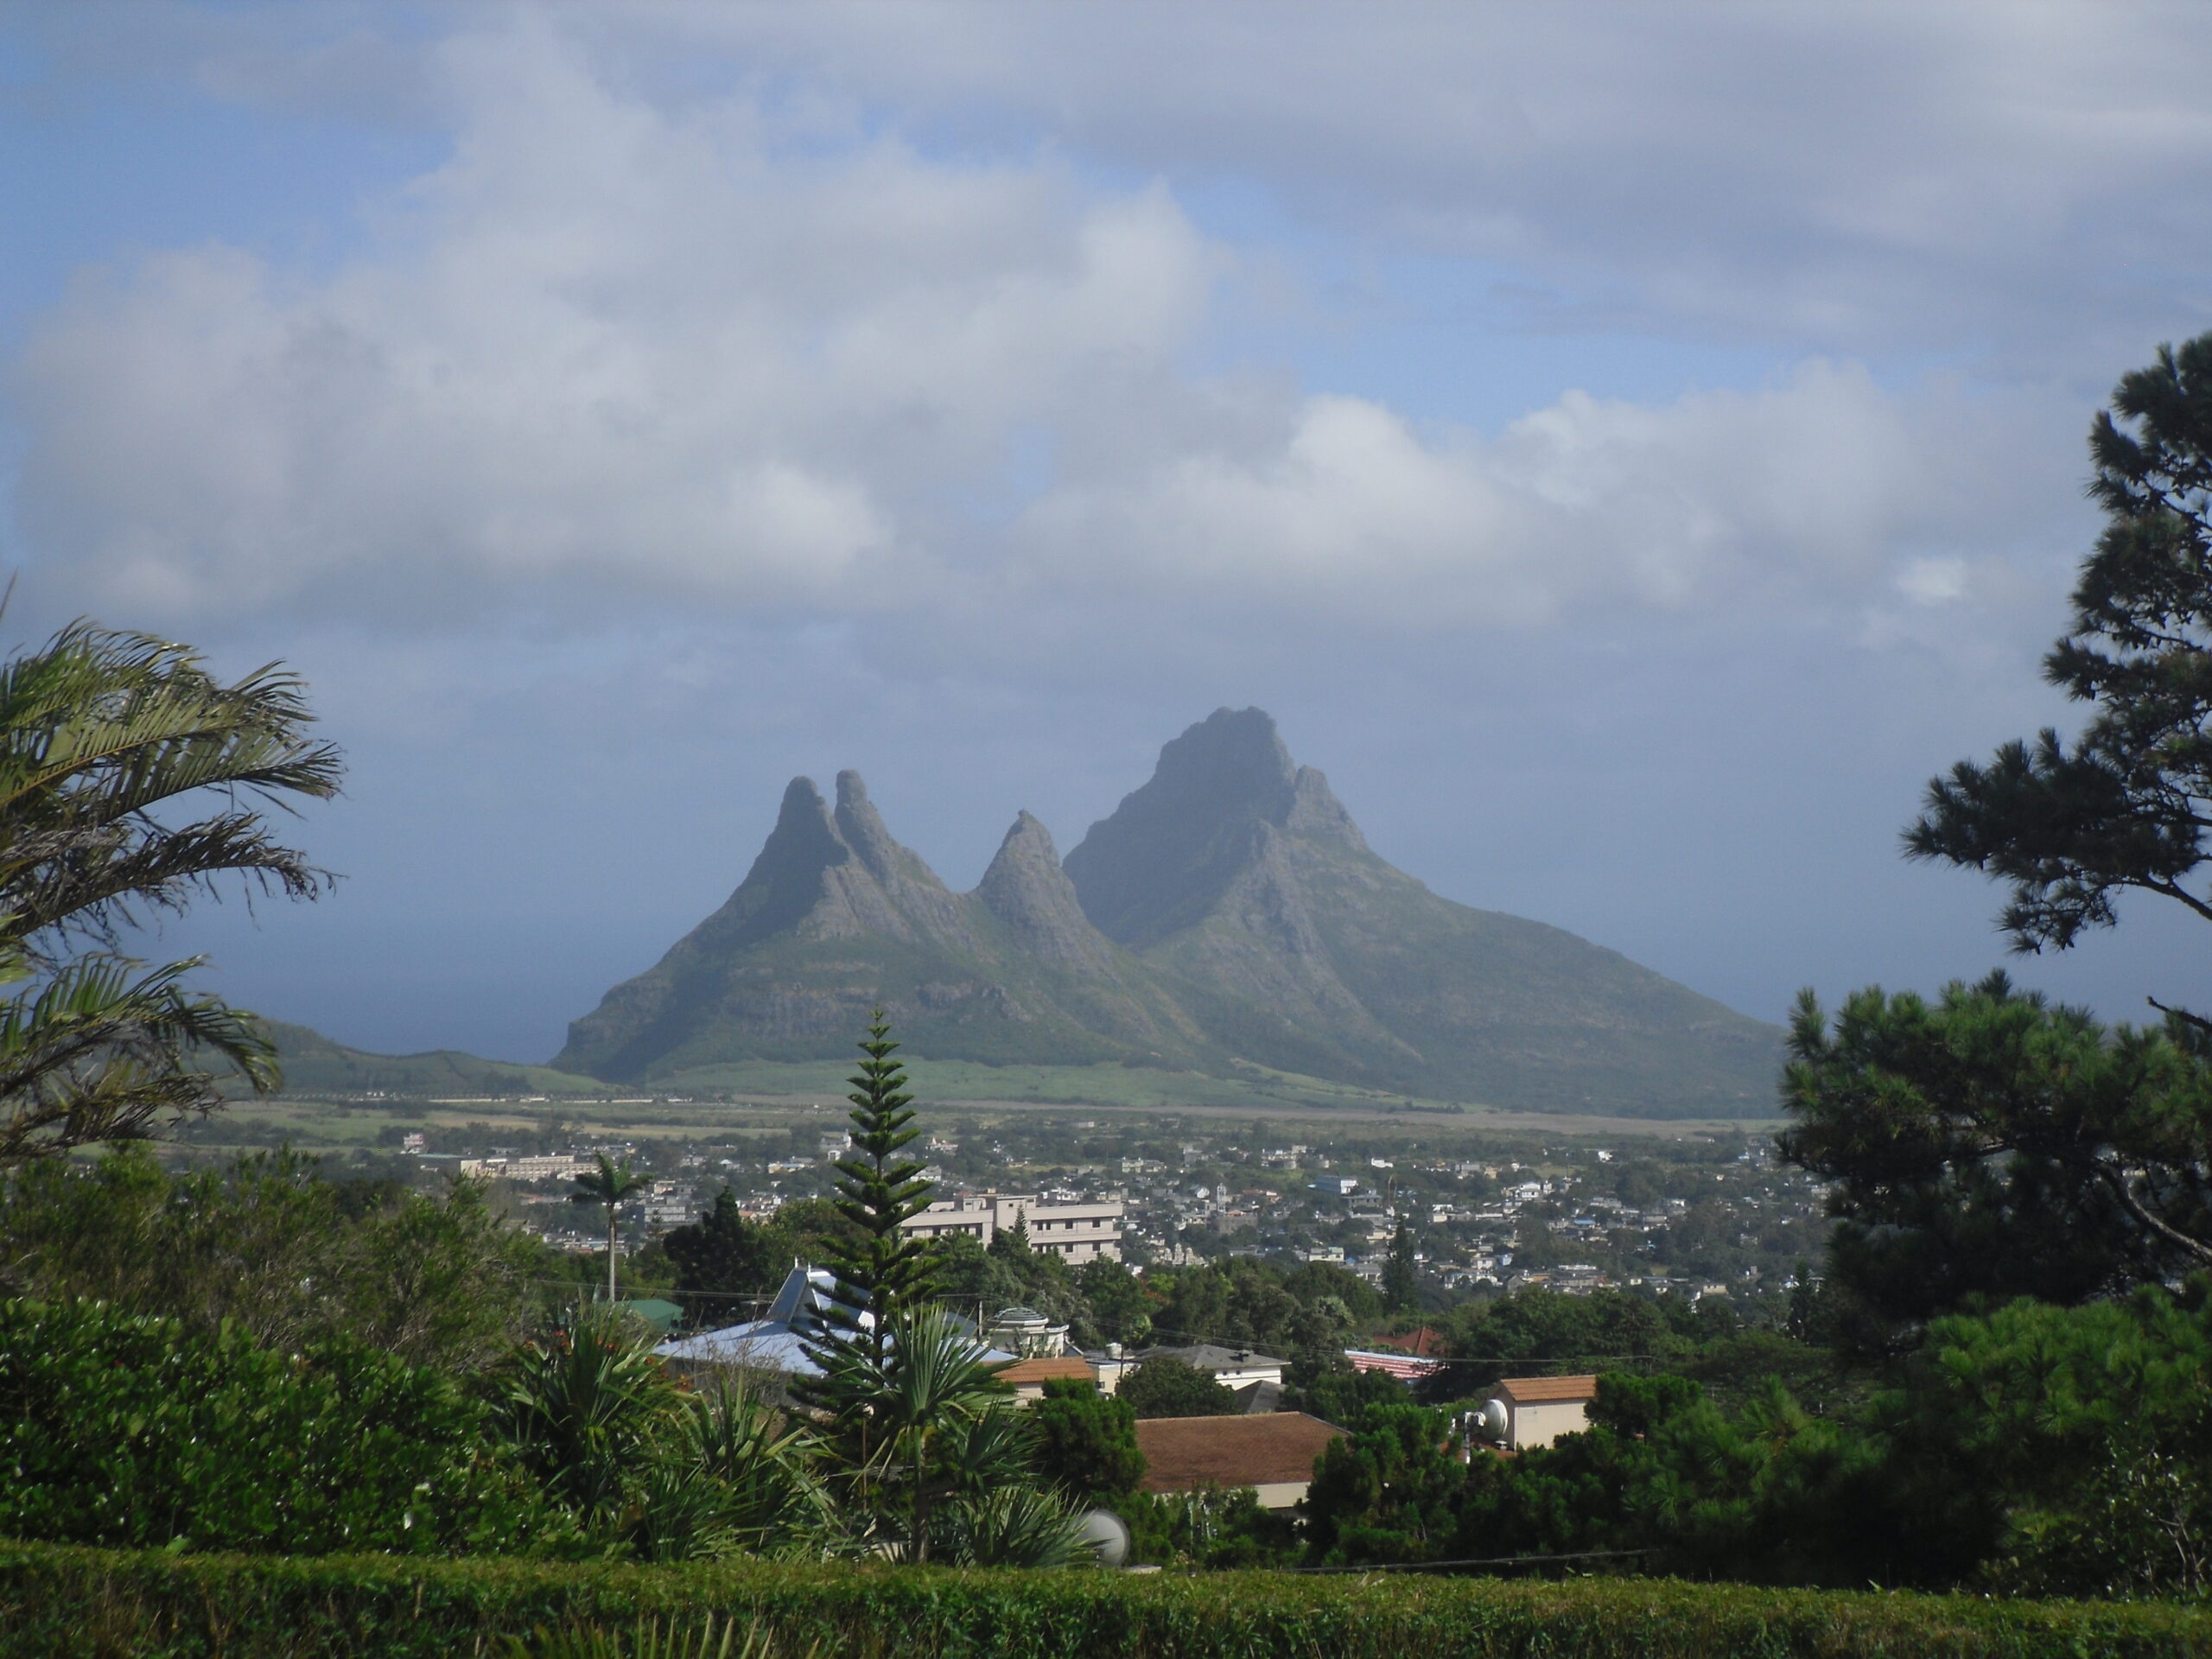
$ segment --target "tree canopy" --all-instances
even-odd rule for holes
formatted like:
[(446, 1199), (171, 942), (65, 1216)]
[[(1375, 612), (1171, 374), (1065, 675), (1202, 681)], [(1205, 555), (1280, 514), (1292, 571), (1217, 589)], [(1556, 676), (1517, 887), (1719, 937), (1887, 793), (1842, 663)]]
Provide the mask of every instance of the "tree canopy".
[(2212, 1265), (2212, 1073), (2187, 1044), (2193, 1034), (2106, 1027), (2082, 1011), (2052, 1006), (1996, 974), (1977, 985), (1951, 984), (1933, 1004), (1911, 993), (1857, 992), (1830, 1022), (1809, 992), (1802, 997), (1792, 1026), (1783, 1093), (1796, 1122), (1778, 1140), (1784, 1156), (1831, 1181), (1833, 1271), (1877, 1313), (1891, 1320), (1918, 1320), (1981, 1298), (2025, 1295), (2066, 1305)]
[(1155, 1355), (1135, 1366), (1122, 1379), (1116, 1392), (1140, 1419), (1229, 1415), (1236, 1409), (1235, 1395), (1208, 1373), (1172, 1355)]
[(2204, 878), (2212, 817), (2212, 334), (2160, 350), (2153, 365), (2125, 376), (2091, 429), (2092, 495), (2107, 520), (2074, 589), (2072, 626), (2044, 658), (2044, 678), (2095, 711), (2070, 746), (2053, 729), (2003, 746), (1987, 764), (1963, 761), (1929, 785), (1923, 812), (1904, 834), (1910, 855), (1974, 868), (2012, 885), (2001, 923), (2020, 951), (2068, 948), (2086, 931), (2113, 925), (2117, 896), (2131, 889), (2157, 895), (2212, 921), (2212, 891)]

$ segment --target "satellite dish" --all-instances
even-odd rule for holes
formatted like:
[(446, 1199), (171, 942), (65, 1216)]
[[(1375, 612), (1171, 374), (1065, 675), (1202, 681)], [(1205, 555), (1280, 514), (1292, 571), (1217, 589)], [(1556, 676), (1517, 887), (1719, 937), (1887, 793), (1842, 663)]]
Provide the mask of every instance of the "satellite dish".
[(1478, 1415), (1478, 1427), (1484, 1438), (1495, 1442), (1503, 1443), (1508, 1440), (1510, 1432), (1509, 1414), (1504, 1402), (1494, 1397), (1485, 1402)]
[(1083, 1516), (1078, 1523), (1078, 1537), (1095, 1551), (1099, 1566), (1116, 1569), (1126, 1563), (1132, 1539), (1128, 1527), (1119, 1516), (1104, 1510), (1091, 1510)]

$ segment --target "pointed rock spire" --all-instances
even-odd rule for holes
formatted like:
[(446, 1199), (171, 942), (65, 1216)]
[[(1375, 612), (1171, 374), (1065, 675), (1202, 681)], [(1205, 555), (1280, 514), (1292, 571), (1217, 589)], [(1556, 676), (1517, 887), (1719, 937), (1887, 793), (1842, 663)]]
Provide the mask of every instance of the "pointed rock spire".
[[(1289, 826), (1300, 802), (1300, 779), (1269, 715), (1255, 708), (1231, 711), (1224, 707), (1163, 747), (1153, 778), (1123, 799), (1111, 817), (1095, 824), (1065, 863), (1087, 916), (1109, 938), (1138, 950), (1201, 918), (1242, 872), (1264, 854), (1271, 832)], [(1325, 801), (1346, 829), (1351, 824), (1316, 774), (1308, 805), (1325, 817)]]
[(1049, 830), (1025, 810), (1019, 814), (976, 892), (983, 906), (1013, 931), (1026, 950), (1057, 967), (1083, 972), (1110, 972), (1112, 947), (1084, 916), (1073, 886), (1062, 868)]

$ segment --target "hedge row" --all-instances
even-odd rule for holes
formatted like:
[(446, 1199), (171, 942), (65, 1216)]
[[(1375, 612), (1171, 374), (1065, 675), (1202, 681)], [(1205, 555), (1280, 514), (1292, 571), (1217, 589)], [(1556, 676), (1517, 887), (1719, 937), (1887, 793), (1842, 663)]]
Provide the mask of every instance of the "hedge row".
[(763, 1620), (776, 1632), (778, 1654), (1007, 1659), (1441, 1659), (1449, 1655), (1543, 1656), (1543, 1659), (1796, 1659), (1800, 1656), (2179, 1656), (2212, 1652), (2212, 1610), (2163, 1604), (2082, 1604), (1795, 1591), (1619, 1579), (1544, 1582), (1239, 1573), (1201, 1575), (999, 1572), (753, 1564), (671, 1567), (472, 1560), (197, 1556), (0, 1543), (0, 1656), (291, 1656), (497, 1655), (505, 1635), (588, 1624), (623, 1629), (641, 1615), (731, 1614)]

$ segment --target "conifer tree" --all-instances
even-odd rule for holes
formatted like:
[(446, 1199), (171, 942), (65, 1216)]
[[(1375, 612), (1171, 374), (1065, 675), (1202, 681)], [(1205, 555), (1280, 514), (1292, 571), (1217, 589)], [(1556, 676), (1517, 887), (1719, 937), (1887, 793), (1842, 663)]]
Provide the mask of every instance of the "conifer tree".
[(852, 1239), (833, 1249), (829, 1264), (836, 1277), (835, 1299), (821, 1315), (819, 1328), (802, 1333), (823, 1375), (795, 1389), (804, 1402), (827, 1414), (861, 1467), (867, 1465), (874, 1449), (870, 1431), (871, 1391), (885, 1373), (893, 1329), (934, 1294), (934, 1260), (923, 1241), (902, 1231), (902, 1223), (927, 1208), (933, 1186), (920, 1178), (922, 1166), (903, 1154), (918, 1135), (903, 1070), (884, 1009), (873, 1011), (858, 1072), (852, 1077), (850, 1147), (836, 1166), (836, 1211), (854, 1229)]
[(1396, 1229), (1382, 1274), (1382, 1290), (1384, 1305), (1394, 1312), (1416, 1311), (1419, 1304), (1419, 1272), (1414, 1258), (1414, 1241), (1408, 1224), (1401, 1218)]

